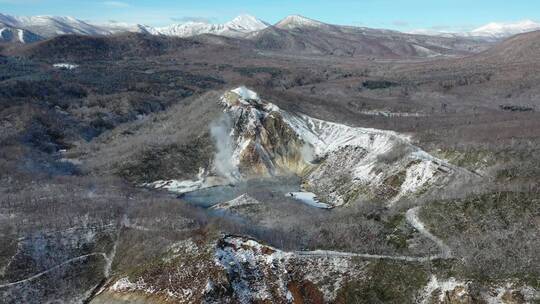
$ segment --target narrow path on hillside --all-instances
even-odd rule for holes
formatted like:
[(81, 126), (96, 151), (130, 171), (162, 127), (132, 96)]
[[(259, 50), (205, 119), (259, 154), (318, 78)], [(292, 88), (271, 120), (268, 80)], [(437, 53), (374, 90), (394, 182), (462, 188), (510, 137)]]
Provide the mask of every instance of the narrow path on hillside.
[(110, 253), (109, 254), (101, 252), (88, 254), (73, 258), (66, 261), (53, 267), (41, 272), (22, 280), (5, 284), (0, 285), (0, 289), (17, 285), (25, 283), (36, 279), (46, 274), (54, 271), (75, 262), (94, 256), (101, 256), (105, 261), (103, 272), (104, 277), (107, 278), (109, 277), (113, 262), (116, 255), (116, 251), (119, 242), (120, 228), (117, 233), (116, 238)]
[(447, 259), (452, 258), (452, 253), (450, 247), (446, 244), (445, 244), (443, 240), (429, 232), (425, 226), (421, 221), (418, 215), (419, 211), (420, 211), (420, 207), (414, 207), (416, 208), (409, 209), (406, 213), (406, 218), (407, 222), (423, 235), (431, 240), (436, 243), (442, 253), (438, 254), (439, 258)]
[(14, 282), (1, 285), (0, 284), (0, 288), (4, 288), (25, 283), (36, 279), (46, 274), (54, 271), (72, 263), (78, 261), (83, 260), (89, 257), (94, 256), (101, 256), (105, 259), (107, 259), (107, 255), (104, 253), (92, 253), (90, 254), (89, 254), (73, 258), (66, 261), (53, 267), (22, 280)]
[(356, 257), (370, 259), (376, 259), (383, 260), (381, 259), (415, 262), (424, 262), (439, 259), (448, 259), (452, 258), (451, 249), (439, 238), (430, 233), (419, 219), (418, 214), (420, 207), (416, 207), (408, 210), (406, 213), (406, 221), (412, 226), (421, 234), (436, 243), (441, 253), (425, 257), (402, 256), (380, 255), (332, 251), (325, 250), (305, 251), (297, 251), (294, 253), (301, 257)]

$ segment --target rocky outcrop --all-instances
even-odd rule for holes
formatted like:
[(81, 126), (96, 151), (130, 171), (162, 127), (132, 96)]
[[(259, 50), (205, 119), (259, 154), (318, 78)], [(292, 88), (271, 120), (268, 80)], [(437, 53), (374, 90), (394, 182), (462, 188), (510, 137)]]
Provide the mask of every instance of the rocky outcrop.
[(263, 102), (256, 93), (244, 87), (225, 93), (221, 99), (221, 103), (225, 106), (225, 112), (232, 118), (232, 129), (229, 134), (233, 137), (233, 164), (237, 166), (241, 175), (245, 178), (263, 176), (269, 176), (289, 174), (301, 174), (311, 166), (301, 153), (305, 143), (285, 121), (280, 109), (274, 104)]

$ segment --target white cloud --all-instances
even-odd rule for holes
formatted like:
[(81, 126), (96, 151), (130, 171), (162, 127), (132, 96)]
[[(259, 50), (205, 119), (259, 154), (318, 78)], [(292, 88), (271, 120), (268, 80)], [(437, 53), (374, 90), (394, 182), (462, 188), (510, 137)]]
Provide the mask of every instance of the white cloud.
[(103, 4), (110, 7), (121, 8), (129, 7), (130, 5), (129, 3), (118, 1), (104, 1)]

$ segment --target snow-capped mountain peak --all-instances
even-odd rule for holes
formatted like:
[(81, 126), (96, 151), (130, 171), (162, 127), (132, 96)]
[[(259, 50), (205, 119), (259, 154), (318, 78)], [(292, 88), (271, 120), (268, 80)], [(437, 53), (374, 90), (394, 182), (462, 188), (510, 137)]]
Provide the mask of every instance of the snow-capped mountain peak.
[(285, 18), (276, 24), (277, 29), (278, 28), (285, 29), (291, 29), (305, 27), (319, 27), (324, 25), (324, 23), (299, 15), (292, 15)]
[(250, 33), (258, 31), (268, 27), (268, 24), (250, 15), (242, 15), (226, 23), (222, 24), (210, 24), (202, 22), (189, 22), (181, 24), (177, 24), (157, 29), (161, 34), (169, 36), (188, 37), (205, 34), (211, 34), (232, 37), (242, 37), (247, 35)]
[(529, 20), (525, 20), (517, 22), (493, 22), (473, 30), (471, 33), (472, 36), (476, 36), (493, 37), (499, 38), (511, 36), (517, 34), (538, 30), (540, 30), (540, 23)]
[(233, 19), (232, 21), (225, 23), (225, 26), (239, 30), (242, 30), (247, 32), (251, 32), (258, 31), (264, 29), (269, 26), (266, 22), (260, 20), (253, 16), (249, 15), (240, 15)]

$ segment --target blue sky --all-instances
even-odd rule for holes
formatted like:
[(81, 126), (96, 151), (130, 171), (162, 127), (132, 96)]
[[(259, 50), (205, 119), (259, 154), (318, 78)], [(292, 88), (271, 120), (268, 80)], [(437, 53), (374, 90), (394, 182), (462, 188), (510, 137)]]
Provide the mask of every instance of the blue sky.
[(0, 12), (15, 15), (67, 15), (94, 22), (115, 21), (133, 23), (142, 23), (154, 26), (159, 26), (191, 20), (206, 20), (212, 22), (225, 22), (240, 14), (251, 14), (272, 24), (289, 14), (299, 14), (330, 23), (395, 29), (400, 30), (427, 29), (454, 31), (468, 30), (490, 22), (508, 22), (526, 19), (540, 21), (540, 1), (530, 0), (383, 0), (270, 0), (263, 1), (253, 0), (112, 0), (0, 0)]

